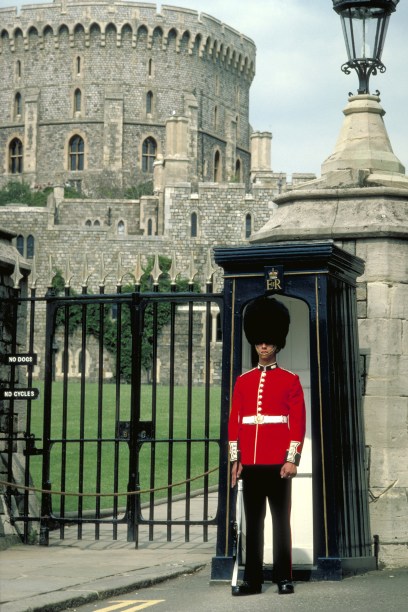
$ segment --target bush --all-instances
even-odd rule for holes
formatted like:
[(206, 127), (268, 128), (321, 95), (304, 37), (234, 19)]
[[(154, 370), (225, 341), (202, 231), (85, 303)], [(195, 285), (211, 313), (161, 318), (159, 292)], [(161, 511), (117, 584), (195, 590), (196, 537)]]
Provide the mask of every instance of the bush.
[(24, 204), (30, 206), (46, 206), (48, 196), (51, 192), (53, 188), (49, 187), (42, 190), (32, 190), (29, 185), (23, 182), (9, 181), (0, 191), (0, 205), (19, 204)]

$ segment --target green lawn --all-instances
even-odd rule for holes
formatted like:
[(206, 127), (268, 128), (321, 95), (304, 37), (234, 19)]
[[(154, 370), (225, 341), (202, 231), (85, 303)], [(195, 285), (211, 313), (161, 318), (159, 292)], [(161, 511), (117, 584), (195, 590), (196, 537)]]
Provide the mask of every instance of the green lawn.
[[(52, 392), (51, 438), (55, 440), (50, 455), (51, 489), (75, 493), (81, 490), (86, 493), (97, 492), (97, 479), (100, 478), (100, 492), (109, 494), (113, 491), (126, 492), (128, 487), (129, 463), (134, 470), (135, 458), (129, 461), (129, 447), (126, 441), (115, 442), (116, 422), (130, 420), (130, 385), (121, 384), (119, 395), (114, 384), (103, 384), (102, 398), (98, 405), (98, 387), (96, 383), (86, 383), (83, 414), (81, 416), (81, 385), (77, 382), (69, 382), (64, 410), (62, 382), (54, 382)], [(173, 436), (170, 428), (169, 411), (169, 387), (157, 386), (155, 445), (145, 441), (141, 446), (139, 456), (140, 489), (155, 488), (182, 481), (187, 477), (187, 462), (190, 461), (190, 477), (198, 476), (205, 471), (205, 443), (197, 440), (206, 437), (205, 398), (204, 387), (193, 387), (191, 398), (191, 419), (188, 418), (187, 387), (174, 387), (174, 411)], [(77, 511), (80, 503), (83, 510), (95, 510), (98, 503), (95, 497), (89, 497), (53, 496), (53, 512)], [(209, 438), (219, 438), (220, 387), (212, 387), (210, 397), (209, 424)], [(33, 408), (31, 430), (37, 437), (42, 437), (43, 426), (42, 387), (36, 383), (41, 392), (40, 399), (32, 403)], [(141, 407), (141, 420), (152, 421), (152, 387), (145, 384), (142, 388)], [(30, 467), (35, 485), (41, 487), (42, 457), (33, 456)], [(210, 469), (218, 466), (219, 448), (217, 442), (208, 443), (208, 465)], [(100, 508), (113, 508), (113, 496), (100, 498)], [(201, 478), (191, 483), (191, 490), (202, 488), (205, 480)], [(185, 493), (186, 489), (185, 485), (172, 488), (173, 495)], [(209, 479), (210, 485), (218, 483), (218, 473), (214, 472)], [(155, 500), (166, 497), (167, 490), (155, 492)], [(123, 495), (117, 499), (119, 507), (123, 507), (127, 501)], [(188, 436), (193, 440), (190, 445), (184, 441)], [(144, 494), (141, 501), (146, 501), (150, 495)], [(86, 439), (84, 444), (78, 439)], [(169, 474), (170, 463), (173, 467)], [(172, 444), (168, 438), (175, 440)]]

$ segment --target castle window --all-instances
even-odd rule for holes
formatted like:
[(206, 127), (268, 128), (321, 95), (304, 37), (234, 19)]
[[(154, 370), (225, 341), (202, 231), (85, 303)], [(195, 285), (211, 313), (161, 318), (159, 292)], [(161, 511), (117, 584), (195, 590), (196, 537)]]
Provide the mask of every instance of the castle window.
[(95, 226), (93, 227), (99, 227), (101, 225), (99, 220), (97, 220), (99, 219), (95, 220), (93, 225)]
[(21, 61), (19, 60), (17, 60), (16, 65), (16, 75), (19, 79), (21, 76)]
[(9, 169), (12, 174), (21, 174), (23, 170), (23, 145), (20, 139), (16, 138), (11, 141), (9, 148)]
[(241, 182), (241, 162), (238, 158), (236, 161), (235, 168), (235, 179), (237, 182)]
[(220, 153), (218, 150), (215, 152), (214, 159), (214, 182), (220, 182), (221, 176), (221, 158)]
[(146, 113), (149, 114), (147, 115), (152, 114), (153, 104), (153, 93), (150, 91), (149, 91), (146, 96)]
[(150, 59), (148, 61), (148, 76), (151, 77), (153, 72), (153, 61), (154, 60)]
[(219, 107), (215, 106), (214, 111), (214, 129), (217, 129), (218, 119), (218, 108)]
[(20, 255), (23, 256), (24, 256), (24, 238), (22, 235), (18, 235), (16, 241), (16, 248)]
[(92, 226), (92, 221), (89, 219), (87, 219), (85, 223), (86, 226), (88, 227)]
[(69, 144), (69, 169), (72, 171), (82, 171), (84, 168), (84, 141), (80, 136), (76, 135), (70, 139)]
[(17, 93), (15, 96), (15, 102), (14, 107), (15, 117), (18, 117), (22, 115), (22, 97), (20, 93)]
[(75, 113), (79, 113), (81, 112), (82, 98), (81, 90), (80, 89), (76, 89), (74, 93), (74, 111)]
[(143, 172), (153, 172), (153, 164), (155, 160), (157, 151), (157, 146), (156, 142), (152, 137), (148, 137), (143, 143), (142, 148), (142, 168)]
[(125, 233), (125, 223), (122, 221), (124, 220), (120, 220), (117, 225), (117, 234), (120, 235), (124, 235)]
[(245, 218), (245, 238), (249, 238), (251, 236), (252, 230), (252, 218), (250, 214), (248, 213)]
[(30, 234), (27, 238), (27, 251), (26, 255), (27, 259), (33, 259), (34, 257), (34, 237), (31, 235)]
[(78, 56), (76, 59), (76, 74), (79, 75), (80, 75), (81, 71), (81, 57)]
[(151, 218), (148, 219), (147, 228), (147, 235), (149, 236), (153, 235), (153, 223)]
[(198, 224), (197, 213), (193, 212), (191, 215), (191, 220), (190, 233), (191, 237), (197, 237), (198, 233)]

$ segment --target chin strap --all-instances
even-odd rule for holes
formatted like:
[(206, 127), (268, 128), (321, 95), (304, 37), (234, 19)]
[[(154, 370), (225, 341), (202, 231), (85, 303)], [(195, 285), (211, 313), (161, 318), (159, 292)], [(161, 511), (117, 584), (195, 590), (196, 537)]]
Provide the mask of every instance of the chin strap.
[(286, 453), (285, 462), (288, 462), (293, 463), (297, 466), (299, 466), (301, 455), (298, 451), (298, 448), (301, 444), (301, 442), (293, 441), (291, 441), (289, 448)]

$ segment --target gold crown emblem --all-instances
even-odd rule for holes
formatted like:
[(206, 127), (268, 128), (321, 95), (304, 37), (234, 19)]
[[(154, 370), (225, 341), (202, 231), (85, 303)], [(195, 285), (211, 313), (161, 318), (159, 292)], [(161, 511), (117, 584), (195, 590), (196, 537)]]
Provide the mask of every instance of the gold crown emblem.
[(278, 271), (273, 268), (269, 271), (268, 275), (269, 279), (274, 279), (278, 278)]

